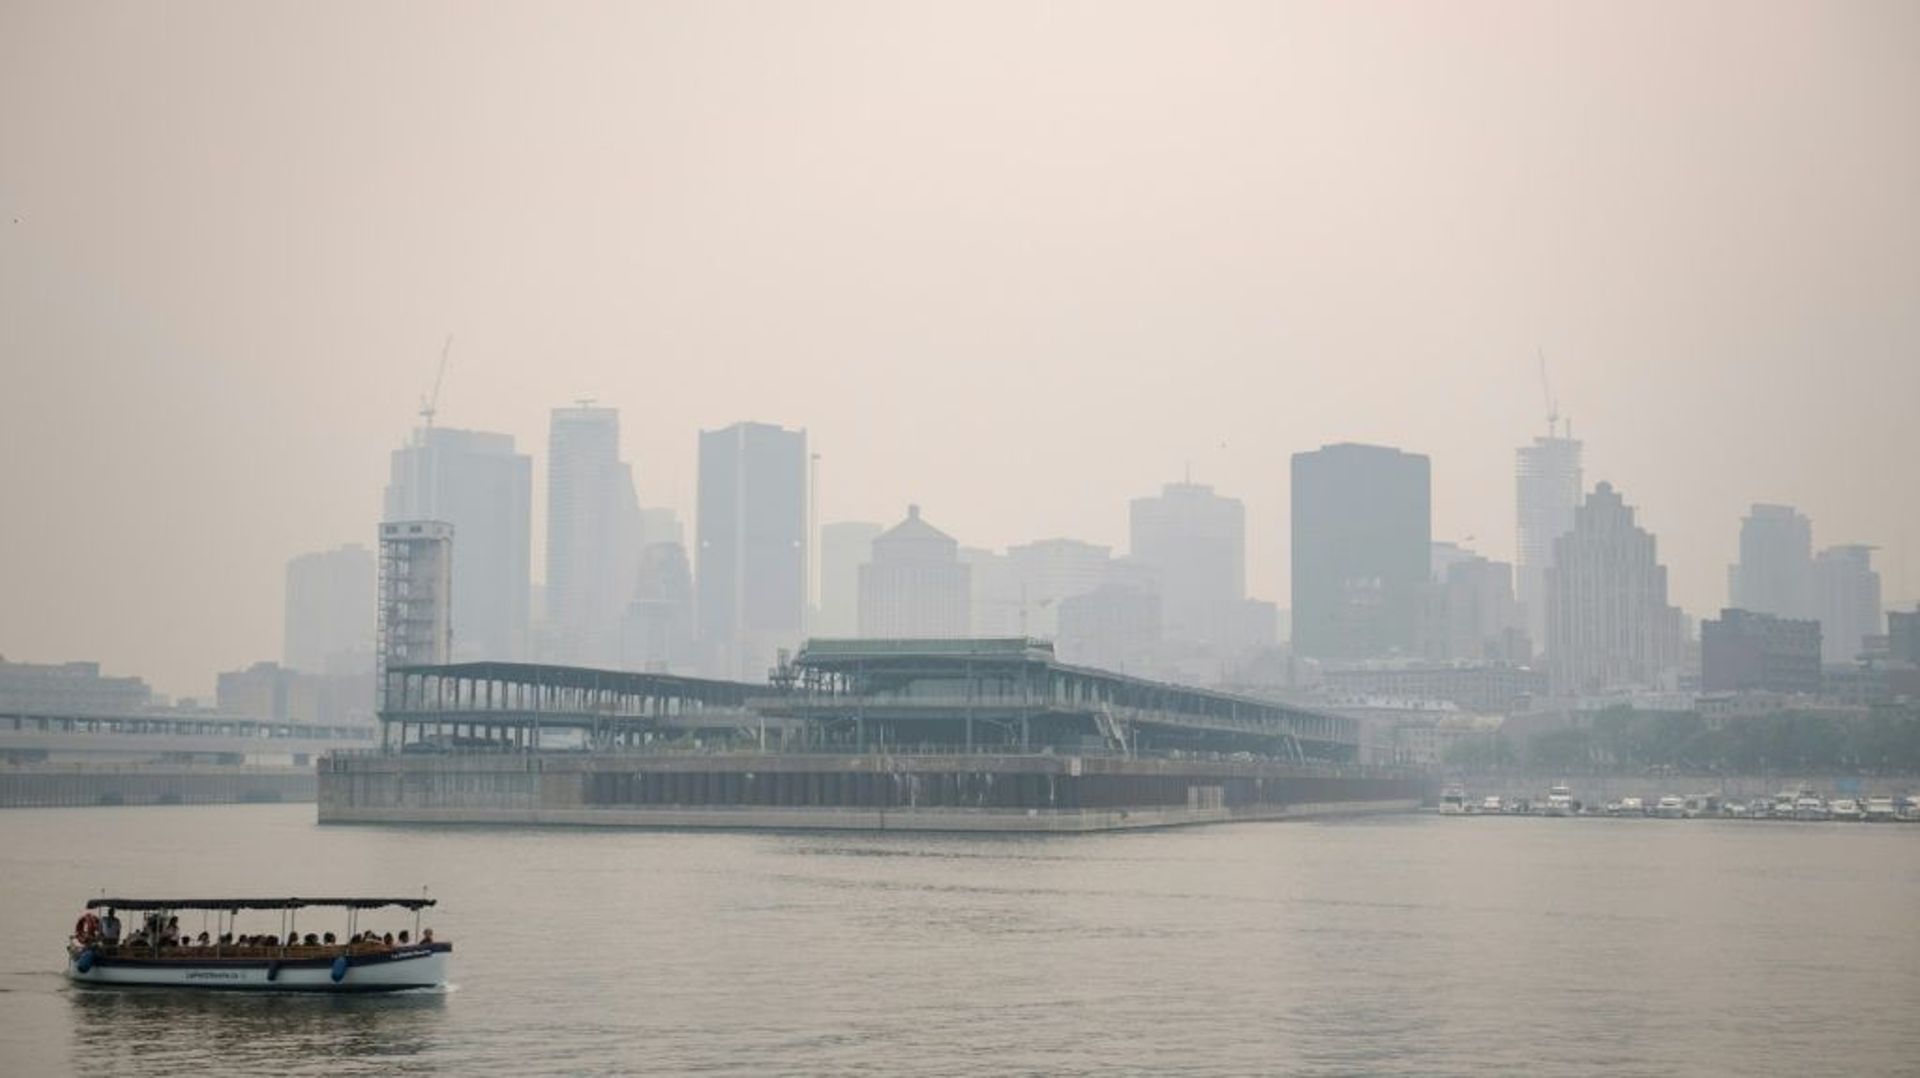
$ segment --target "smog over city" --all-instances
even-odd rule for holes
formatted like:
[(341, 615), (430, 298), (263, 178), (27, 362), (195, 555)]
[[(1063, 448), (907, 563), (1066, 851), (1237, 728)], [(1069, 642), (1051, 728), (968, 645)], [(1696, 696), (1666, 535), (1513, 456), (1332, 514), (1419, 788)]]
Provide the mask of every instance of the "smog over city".
[[(1920, 985), (1920, 482), (1911, 445), (1920, 387), (1920, 5), (1905, 2), (983, 3), (154, 4), (12, 0), (0, 28), (0, 874), (22, 935), (1, 947), (0, 1072), (321, 1073), (331, 1066), (509, 1073), (1901, 1073), (1920, 1053), (1909, 1007)], [(354, 992), (349, 1011), (291, 994)]]

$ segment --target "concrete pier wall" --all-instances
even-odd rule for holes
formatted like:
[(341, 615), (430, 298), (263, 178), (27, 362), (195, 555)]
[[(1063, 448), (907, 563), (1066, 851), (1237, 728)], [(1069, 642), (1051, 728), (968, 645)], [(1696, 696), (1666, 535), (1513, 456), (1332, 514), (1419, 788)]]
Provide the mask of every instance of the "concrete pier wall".
[(318, 817), (322, 823), (448, 823), (685, 828), (768, 828), (998, 832), (1079, 832), (1413, 809), (1428, 792), (1421, 776), (1356, 768), (1318, 768), (1262, 762), (1155, 760), (1038, 755), (556, 754), (531, 755), (345, 756), (325, 759), (320, 764)]
[(138, 764), (111, 765), (51, 764), (0, 767), (0, 808), (270, 802), (310, 802), (316, 799), (317, 780), (313, 768), (299, 767)]

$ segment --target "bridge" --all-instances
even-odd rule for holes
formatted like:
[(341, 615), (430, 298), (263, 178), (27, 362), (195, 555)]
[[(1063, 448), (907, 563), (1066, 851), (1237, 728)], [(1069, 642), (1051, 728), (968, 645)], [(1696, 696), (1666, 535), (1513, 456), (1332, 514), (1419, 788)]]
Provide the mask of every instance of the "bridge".
[(369, 747), (375, 742), (375, 730), (371, 725), (277, 722), (217, 713), (171, 712), (139, 712), (119, 714), (0, 712), (0, 760), (39, 761), (55, 757), (143, 759), (232, 758), (285, 755), (297, 759), (343, 748)]

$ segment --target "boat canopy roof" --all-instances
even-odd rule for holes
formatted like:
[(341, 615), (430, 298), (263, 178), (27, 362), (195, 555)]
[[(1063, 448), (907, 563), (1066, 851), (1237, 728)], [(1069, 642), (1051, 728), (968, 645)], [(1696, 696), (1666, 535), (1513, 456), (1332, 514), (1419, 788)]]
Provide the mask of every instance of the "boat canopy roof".
[(436, 899), (421, 897), (357, 897), (311, 898), (289, 897), (285, 898), (215, 898), (181, 899), (99, 898), (87, 900), (86, 909), (107, 908), (138, 910), (180, 910), (299, 909), (311, 907), (328, 907), (362, 909), (397, 907), (416, 910), (436, 905)]

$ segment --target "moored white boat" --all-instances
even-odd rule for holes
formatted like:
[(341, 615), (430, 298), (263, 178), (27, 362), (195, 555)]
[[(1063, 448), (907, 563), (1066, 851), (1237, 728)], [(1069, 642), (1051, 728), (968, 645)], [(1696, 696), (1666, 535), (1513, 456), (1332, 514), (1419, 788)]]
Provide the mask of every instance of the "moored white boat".
[[(92, 899), (67, 947), (66, 976), (79, 985), (337, 993), (385, 992), (445, 986), (452, 946), (419, 926), (420, 911), (435, 904), (433, 899), (349, 898), (313, 899), (113, 899)], [(361, 912), (394, 907), (414, 912), (414, 927), (397, 933), (358, 931)], [(230, 927), (243, 911), (277, 911), (282, 931), (258, 935), (237, 935)], [(301, 910), (337, 910), (345, 932), (300, 935), (296, 921)], [(177, 930), (180, 911), (195, 911), (212, 916), (215, 931), (192, 936)], [(144, 913), (145, 927), (127, 939), (119, 938), (117, 911)], [(105, 919), (93, 913), (105, 908)]]
[(1573, 797), (1571, 789), (1565, 785), (1556, 785), (1550, 788), (1545, 810), (1546, 816), (1563, 817), (1573, 815), (1577, 812), (1577, 805)]
[(1457, 785), (1449, 785), (1443, 789), (1440, 797), (1438, 810), (1440, 815), (1465, 815), (1468, 811), (1468, 806), (1464, 789)]

